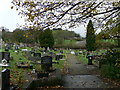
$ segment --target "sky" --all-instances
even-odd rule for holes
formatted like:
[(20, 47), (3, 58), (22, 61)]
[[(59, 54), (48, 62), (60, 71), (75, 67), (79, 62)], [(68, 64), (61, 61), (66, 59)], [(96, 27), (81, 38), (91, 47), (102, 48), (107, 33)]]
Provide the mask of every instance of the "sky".
[[(0, 27), (4, 26), (5, 27), (9, 29), (9, 31), (11, 31), (15, 30), (18, 26), (19, 25), (24, 25), (24, 22), (25, 24), (23, 17), (22, 19), (20, 15), (18, 15), (18, 12), (14, 9), (9, 8), (13, 5), (12, 4), (11, 1), (13, 0), (0, 0)], [(79, 36), (85, 37), (86, 27), (85, 29), (84, 25), (81, 25), (77, 28), (73, 29), (69, 29), (70, 31), (74, 31), (79, 34), (81, 35)]]

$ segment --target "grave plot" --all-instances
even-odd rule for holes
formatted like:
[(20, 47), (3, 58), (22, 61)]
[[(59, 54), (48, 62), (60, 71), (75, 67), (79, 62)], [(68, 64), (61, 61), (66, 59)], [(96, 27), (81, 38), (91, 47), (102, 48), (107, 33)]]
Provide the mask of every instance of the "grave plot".
[(28, 64), (30, 63), (18, 62), (17, 65), (18, 68), (28, 68), (33, 69), (33, 65)]

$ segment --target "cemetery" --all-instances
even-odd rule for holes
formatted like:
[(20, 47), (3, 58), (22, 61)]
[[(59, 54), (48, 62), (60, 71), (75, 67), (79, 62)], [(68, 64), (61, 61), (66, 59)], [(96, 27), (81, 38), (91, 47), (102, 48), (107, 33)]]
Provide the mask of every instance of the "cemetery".
[[(5, 25), (0, 27), (0, 90), (24, 90), (31, 89), (29, 90), (40, 89), (66, 89), (101, 89), (105, 90), (113, 89), (120, 90), (120, 0), (58, 0), (13, 0), (7, 1), (1, 0), (0, 2), (2, 9), (6, 9), (0, 14), (0, 18), (4, 16), (1, 21), (0, 25)], [(24, 20), (21, 25), (19, 21), (19, 18)], [(14, 16), (14, 12), (17, 12), (19, 17)], [(9, 12), (7, 10), (8, 6), (11, 11), (14, 10), (13, 12)], [(16, 22), (16, 27), (11, 24), (15, 24)], [(12, 13), (8, 15), (7, 13)]]
[[(74, 50), (74, 48), (72, 51), (67, 49), (54, 51), (55, 50), (50, 50), (46, 52), (40, 52), (42, 51), (41, 49), (43, 48), (38, 48), (37, 50), (31, 51), (33, 48), (28, 47), (24, 48), (21, 48), (17, 49), (17, 53), (15, 48), (11, 49), (7, 49), (10, 51), (6, 51), (6, 50), (2, 48), (1, 56), (1, 60), (0, 65), (1, 69), (1, 73), (5, 71), (9, 73), (8, 76), (3, 76), (9, 79), (8, 82), (5, 82), (1, 80), (3, 84), (4, 83), (7, 83), (8, 87), (11, 88), (37, 88), (41, 87), (41, 88), (45, 87), (64, 88), (64, 83), (63, 76), (70, 72), (65, 68), (70, 66), (66, 62), (68, 58), (66, 55), (71, 55), (69, 54), (76, 56), (79, 60), (79, 62), (75, 64), (77, 64), (78, 65), (82, 63), (83, 63), (88, 66), (90, 65), (94, 66), (93, 65), (101, 69), (102, 61), (99, 61), (106, 52), (106, 50), (101, 50), (92, 52), (92, 54), (88, 53), (85, 49), (78, 50)], [(6, 88), (5, 86), (1, 84), (1, 88)]]

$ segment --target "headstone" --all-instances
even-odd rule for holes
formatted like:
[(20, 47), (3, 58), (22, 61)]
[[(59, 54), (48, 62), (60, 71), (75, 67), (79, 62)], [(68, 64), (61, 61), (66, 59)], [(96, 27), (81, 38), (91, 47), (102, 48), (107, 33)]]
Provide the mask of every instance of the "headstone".
[(4, 59), (8, 60), (7, 61), (7, 63), (9, 63), (10, 57), (10, 52), (4, 52)]
[(0, 80), (1, 86), (0, 85), (1, 89), (2, 90), (9, 90), (10, 88), (10, 70), (6, 69), (5, 69), (1, 71), (1, 82)]
[(28, 51), (28, 49), (22, 49), (23, 52)]
[(75, 55), (78, 56), (78, 52), (75, 52)]
[(5, 51), (9, 51), (9, 47), (7, 45), (5, 48)]
[(52, 66), (52, 57), (50, 56), (43, 56), (45, 57), (41, 57), (41, 68), (45, 71), (50, 71), (50, 69)]
[(54, 47), (54, 51), (57, 51), (56, 47), (55, 49)]
[(37, 73), (36, 72), (34, 68), (31, 72), (33, 74)]
[(10, 57), (10, 52), (0, 52), (0, 61), (4, 60), (3, 59), (7, 60), (7, 63), (9, 63)]
[(71, 51), (71, 54), (75, 54), (75, 52), (73, 51)]
[(50, 49), (48, 46), (47, 48), (48, 52)]
[(88, 60), (88, 65), (93, 65), (92, 61), (93, 59), (93, 55), (89, 55), (87, 56)]
[(83, 52), (81, 51), (79, 51), (79, 54), (83, 54)]
[(19, 47), (17, 46), (15, 46), (15, 50), (19, 50)]
[(57, 54), (55, 60), (59, 60), (63, 58), (63, 55), (59, 54)]
[(41, 53), (33, 53), (33, 56), (36, 57), (41, 57)]
[(60, 50), (60, 53), (63, 54), (63, 50)]
[(56, 54), (56, 56), (55, 60), (59, 60), (60, 59), (58, 54), (57, 56)]

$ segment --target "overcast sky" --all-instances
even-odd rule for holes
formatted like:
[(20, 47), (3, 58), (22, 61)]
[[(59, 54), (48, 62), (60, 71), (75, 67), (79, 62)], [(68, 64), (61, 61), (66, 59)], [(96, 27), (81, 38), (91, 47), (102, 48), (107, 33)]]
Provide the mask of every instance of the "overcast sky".
[[(18, 24), (20, 25), (24, 25), (24, 20), (25, 19), (21, 18), (21, 16), (19, 16), (17, 11), (13, 9), (10, 8), (12, 5), (11, 1), (13, 0), (0, 0), (0, 27), (3, 26), (9, 29), (9, 31), (13, 31), (14, 30), (17, 28)], [(83, 37), (85, 37), (86, 28), (82, 25), (80, 25), (80, 27), (74, 29), (70, 29), (68, 30), (74, 31), (79, 34)]]

